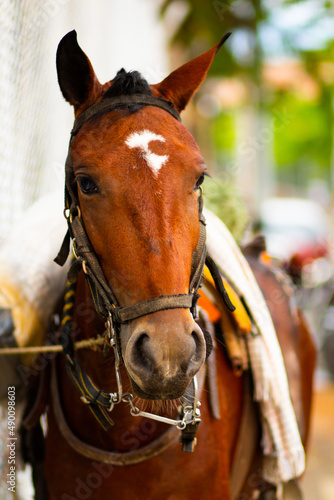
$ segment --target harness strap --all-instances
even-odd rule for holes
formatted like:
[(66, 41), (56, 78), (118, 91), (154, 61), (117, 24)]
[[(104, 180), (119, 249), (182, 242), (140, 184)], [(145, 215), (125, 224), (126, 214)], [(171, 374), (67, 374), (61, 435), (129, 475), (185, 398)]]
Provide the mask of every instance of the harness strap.
[(71, 361), (66, 364), (67, 372), (71, 380), (81, 394), (81, 400), (86, 404), (87, 404), (91, 412), (103, 429), (107, 431), (110, 427), (114, 425), (114, 421), (111, 419), (106, 410), (111, 406), (111, 395), (103, 390), (97, 388), (85, 371), (81, 367), (77, 360), (71, 357)]
[[(76, 452), (87, 458), (99, 461), (110, 465), (121, 466), (126, 466), (138, 464), (155, 457), (162, 453), (178, 440), (180, 431), (175, 426), (171, 426), (165, 433), (155, 439), (150, 443), (138, 449), (125, 452), (111, 452), (97, 448), (81, 441), (73, 434), (66, 421), (61, 404), (56, 369), (56, 359), (51, 361), (52, 368), (51, 383), (51, 393), (52, 407), (59, 430), (66, 441)], [(199, 394), (203, 390), (205, 375), (205, 368), (199, 372)], [(186, 398), (191, 402), (191, 396), (189, 393)]]
[(230, 494), (232, 500), (237, 500), (242, 497), (241, 491), (246, 483), (247, 476), (251, 468), (259, 441), (260, 433), (259, 421), (257, 413), (256, 405), (253, 399), (252, 382), (251, 375), (248, 370), (243, 376), (243, 403), (242, 412), (238, 435), (231, 468), (230, 473)]
[(68, 257), (70, 250), (70, 244), (71, 238), (69, 229), (68, 229), (63, 240), (61, 247), (54, 261), (56, 263), (60, 266), (63, 267)]
[(199, 230), (199, 238), (197, 246), (193, 253), (192, 257), (191, 278), (189, 288), (190, 292), (194, 293), (198, 290), (201, 284), (205, 262), (206, 256), (206, 224), (205, 219), (202, 213), (202, 193), (199, 199), (199, 219), (200, 223)]
[(234, 312), (236, 308), (232, 303), (228, 294), (226, 290), (218, 268), (214, 260), (208, 255), (206, 255), (206, 260), (205, 262), (210, 272), (215, 284), (216, 288), (219, 293), (225, 305), (229, 311)]
[(70, 446), (79, 454), (89, 459), (116, 466), (125, 466), (138, 464), (163, 453), (168, 447), (177, 442), (179, 435), (179, 431), (174, 427), (169, 428), (166, 433), (156, 439), (151, 443), (141, 448), (126, 452), (112, 452), (100, 449), (81, 441), (78, 437), (73, 434), (66, 421), (61, 404), (58, 385), (55, 360), (52, 360), (51, 395), (52, 403), (52, 407), (58, 427), (63, 437)]

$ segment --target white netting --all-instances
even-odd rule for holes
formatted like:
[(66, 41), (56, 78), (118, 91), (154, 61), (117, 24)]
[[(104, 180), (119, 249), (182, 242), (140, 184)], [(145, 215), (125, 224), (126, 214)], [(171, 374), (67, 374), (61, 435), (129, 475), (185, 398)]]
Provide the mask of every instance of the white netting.
[(46, 106), (47, 94), (43, 92), (42, 65), (41, 49), (43, 45), (43, 30), (36, 29), (32, 30), (35, 8), (34, 2), (24, 1), (20, 2), (1, 0), (0, 65), (1, 70), (0, 85), (0, 153), (1, 157), (0, 176), (0, 239), (4, 238), (12, 225), (18, 218), (23, 211), (41, 193), (41, 171), (44, 160), (46, 117), (43, 111)]
[(98, 76), (103, 82), (113, 77), (120, 67), (139, 70), (153, 83), (166, 76), (166, 63), (165, 46), (162, 27), (157, 21), (156, 11), (158, 3), (153, 0), (145, 0), (139, 3), (134, 0), (93, 0), (0, 0), (0, 214), (0, 245), (10, 228), (30, 204), (46, 192), (62, 184), (64, 163), (73, 114), (72, 109), (63, 100), (57, 85), (55, 58), (57, 45), (62, 37), (73, 28), (77, 30), (79, 43), (91, 58)]

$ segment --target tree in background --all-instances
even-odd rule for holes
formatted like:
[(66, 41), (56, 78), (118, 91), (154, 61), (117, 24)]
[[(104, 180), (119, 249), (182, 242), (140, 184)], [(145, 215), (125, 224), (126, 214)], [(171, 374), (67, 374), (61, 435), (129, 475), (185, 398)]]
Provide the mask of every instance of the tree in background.
[[(207, 183), (205, 189), (211, 208), (223, 216), (223, 204), (229, 207), (227, 219), (223, 217), (228, 226), (240, 236), (240, 221), (247, 221), (239, 196), (233, 218), (232, 201), (239, 189), (253, 217), (257, 215), (261, 202), (265, 197), (276, 194), (305, 196), (313, 181), (321, 179), (325, 185), (333, 184), (333, 94), (334, 72), (333, 12), (329, 2), (323, 0), (313, 1), (241, 0), (235, 1), (167, 0), (162, 3), (161, 13), (167, 20), (172, 8), (183, 7), (184, 17), (171, 38), (171, 49), (182, 48), (185, 60), (194, 57), (217, 42), (226, 31), (232, 31), (231, 37), (211, 68), (209, 78), (194, 100), (194, 107), (198, 113), (192, 112), (193, 131), (206, 158), (210, 159), (210, 170), (216, 182)], [(201, 114), (201, 120), (195, 120), (196, 115)]]

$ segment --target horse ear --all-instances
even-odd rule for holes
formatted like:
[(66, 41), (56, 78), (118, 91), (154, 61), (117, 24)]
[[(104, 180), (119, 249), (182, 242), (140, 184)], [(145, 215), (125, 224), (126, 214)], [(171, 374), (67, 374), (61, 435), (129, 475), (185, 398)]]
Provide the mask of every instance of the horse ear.
[(197, 57), (175, 70), (160, 83), (152, 86), (155, 89), (165, 98), (172, 101), (177, 111), (181, 112), (187, 105), (193, 95), (204, 80), (209, 69), (216, 54), (220, 48), (232, 33), (227, 33), (216, 45), (201, 55)]
[(63, 37), (58, 46), (56, 60), (58, 79), (60, 88), (64, 97), (77, 111), (83, 104), (90, 105), (96, 95), (98, 90), (102, 87), (97, 78), (89, 60), (78, 44), (77, 39), (77, 32), (73, 30)]

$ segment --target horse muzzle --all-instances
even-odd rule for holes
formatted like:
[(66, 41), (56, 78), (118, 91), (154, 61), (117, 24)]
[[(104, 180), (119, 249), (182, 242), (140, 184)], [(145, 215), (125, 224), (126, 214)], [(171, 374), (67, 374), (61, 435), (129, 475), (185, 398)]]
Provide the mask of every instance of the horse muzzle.
[(121, 332), (122, 349), (125, 365), (132, 384), (132, 388), (135, 394), (144, 399), (164, 400), (177, 399), (183, 395), (190, 382), (205, 361), (206, 353), (206, 345), (204, 336), (202, 331), (192, 318), (188, 310), (184, 309), (176, 309), (156, 312), (134, 321), (127, 325), (122, 325)]

